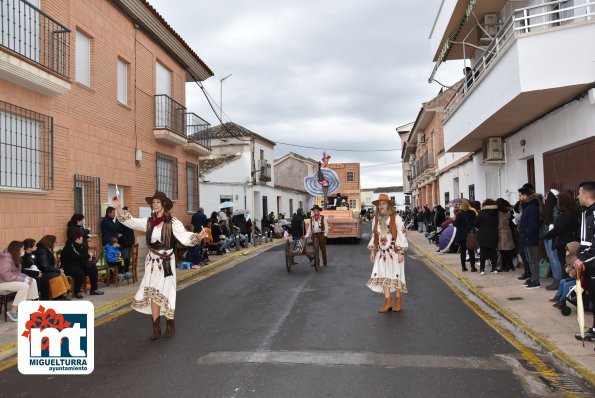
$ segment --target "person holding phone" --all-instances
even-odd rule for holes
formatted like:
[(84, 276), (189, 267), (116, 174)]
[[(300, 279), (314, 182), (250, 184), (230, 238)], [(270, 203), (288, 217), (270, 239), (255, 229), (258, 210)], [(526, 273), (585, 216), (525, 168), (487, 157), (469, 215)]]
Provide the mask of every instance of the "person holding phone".
[(146, 202), (151, 206), (152, 212), (151, 216), (147, 218), (134, 218), (127, 210), (123, 210), (118, 196), (114, 196), (112, 202), (117, 214), (118, 221), (131, 229), (144, 232), (149, 250), (145, 260), (145, 272), (139, 288), (132, 303), (132, 308), (139, 312), (152, 315), (152, 332), (151, 340), (158, 339), (161, 335), (161, 316), (165, 316), (167, 327), (164, 338), (172, 337), (175, 332), (174, 318), (176, 302), (175, 240), (186, 246), (194, 246), (200, 243), (206, 236), (206, 232), (203, 228), (199, 233), (188, 232), (181, 221), (172, 216), (171, 211), (174, 203), (162, 192), (156, 192), (153, 196), (146, 197)]

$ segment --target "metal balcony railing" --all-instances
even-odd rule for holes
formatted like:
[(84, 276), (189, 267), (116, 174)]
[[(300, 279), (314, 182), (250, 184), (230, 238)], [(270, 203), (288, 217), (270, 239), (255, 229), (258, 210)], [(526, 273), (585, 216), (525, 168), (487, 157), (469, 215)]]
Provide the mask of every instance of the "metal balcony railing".
[(566, 0), (559, 0), (537, 5), (516, 9), (511, 14), (501, 25), (500, 29), (485, 49), (482, 56), (466, 77), (464, 83), (459, 88), (444, 109), (444, 120), (447, 120), (462, 101), (471, 87), (489, 68), (500, 53), (505, 49), (513, 37), (521, 34), (552, 29), (562, 25), (593, 20), (595, 16), (595, 0), (586, 0), (581, 4), (570, 3)]
[(266, 159), (260, 159), (258, 162), (259, 172), (258, 170), (259, 177), (259, 181), (263, 182), (267, 182), (271, 181), (271, 172), (272, 168), (271, 166)]
[(54, 19), (26, 1), (22, 0), (1, 0), (0, 5), (0, 46), (1, 46), (68, 79), (70, 78), (70, 30)]
[(185, 114), (186, 124), (186, 133), (188, 138), (205, 146), (210, 148), (210, 136), (205, 132), (210, 128), (210, 124), (206, 121), (194, 113), (190, 112)]
[(178, 103), (168, 96), (163, 94), (155, 95), (155, 128), (165, 128), (183, 137), (186, 137), (186, 121), (185, 116), (186, 112), (186, 108), (182, 105)]

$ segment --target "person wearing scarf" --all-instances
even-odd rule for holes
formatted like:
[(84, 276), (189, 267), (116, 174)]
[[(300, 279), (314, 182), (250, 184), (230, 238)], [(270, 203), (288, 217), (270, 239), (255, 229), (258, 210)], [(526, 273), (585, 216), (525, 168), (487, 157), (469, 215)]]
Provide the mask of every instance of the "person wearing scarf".
[[(366, 284), (372, 291), (384, 294), (385, 299), (384, 304), (377, 312), (384, 313), (391, 311), (397, 312), (401, 310), (401, 293), (407, 293), (404, 268), (404, 254), (408, 247), (408, 243), (405, 234), (402, 219), (394, 210), (395, 203), (385, 194), (380, 194), (379, 198), (372, 202), (376, 207), (375, 214), (372, 224), (372, 237), (367, 247), (370, 252), (370, 261), (374, 264), (371, 276)], [(395, 300), (391, 302), (391, 292), (395, 292)]]
[(162, 192), (156, 192), (153, 196), (145, 197), (146, 202), (152, 207), (152, 215), (148, 218), (135, 218), (126, 210), (122, 209), (119, 198), (113, 197), (112, 202), (117, 212), (117, 218), (120, 223), (134, 230), (144, 232), (146, 237), (146, 243), (149, 250), (145, 260), (145, 272), (139, 288), (132, 303), (132, 309), (142, 313), (152, 315), (152, 332), (151, 341), (161, 337), (161, 316), (165, 316), (167, 327), (164, 339), (173, 336), (175, 329), (174, 319), (176, 300), (175, 240), (179, 241), (182, 245), (191, 247), (197, 245), (207, 236), (205, 228), (198, 233), (188, 232), (181, 221), (172, 216), (170, 212), (174, 203)]

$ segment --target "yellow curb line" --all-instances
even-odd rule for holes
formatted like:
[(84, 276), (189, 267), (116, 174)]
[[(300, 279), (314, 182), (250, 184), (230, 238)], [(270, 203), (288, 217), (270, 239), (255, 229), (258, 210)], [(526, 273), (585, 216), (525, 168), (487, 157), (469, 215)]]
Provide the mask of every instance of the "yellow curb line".
[[(176, 285), (198, 275), (205, 273), (204, 277), (198, 278), (194, 283), (201, 281), (221, 271), (226, 270), (238, 264), (230, 262), (241, 256), (244, 256), (266, 247), (273, 247), (283, 243), (285, 241), (281, 240), (270, 243), (261, 244), (261, 245), (230, 254), (231, 256), (223, 257), (207, 265), (178, 276), (177, 274)], [(132, 301), (136, 294), (132, 294), (116, 301), (105, 305), (95, 310), (94, 318), (96, 319), (105, 316), (95, 323), (95, 326), (100, 326), (113, 320), (131, 311), (132, 308), (125, 309), (117, 312), (116, 311)], [(16, 353), (17, 340), (0, 347), (0, 357), (4, 356), (8, 358)], [(0, 366), (0, 372), (1, 372), (17, 364), (17, 359), (6, 363)], [(221, 264), (225, 262), (230, 264)]]
[[(573, 359), (544, 337), (532, 329), (490, 298), (484, 293), (480, 291), (465, 278), (457, 274), (448, 266), (422, 247), (416, 242), (409, 240), (413, 245), (427, 257), (439, 265), (462, 283), (479, 298), (498, 312), (540, 345), (548, 350), (560, 360), (575, 370), (586, 380), (593, 385), (595, 385), (595, 374)], [(557, 385), (560, 383), (549, 378), (556, 374), (550, 371), (545, 370), (550, 368), (544, 363), (506, 330), (488, 319), (489, 315), (485, 314), (476, 304), (471, 302), (454, 286), (437, 273), (432, 267), (423, 260), (420, 260), (441, 278), (458, 296), (492, 327), (519, 349), (525, 358), (533, 363), (539, 372)], [(532, 356), (535, 360), (531, 359)]]

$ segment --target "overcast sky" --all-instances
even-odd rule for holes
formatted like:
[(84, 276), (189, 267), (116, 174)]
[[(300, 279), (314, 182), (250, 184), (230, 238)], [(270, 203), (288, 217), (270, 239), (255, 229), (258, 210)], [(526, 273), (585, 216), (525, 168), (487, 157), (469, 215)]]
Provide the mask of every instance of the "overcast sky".
[[(223, 0), (218, 2), (189, 0), (148, 0), (216, 74), (203, 84), (218, 106), (220, 101), (220, 78), (232, 74), (223, 84), (223, 101), (224, 121), (233, 121), (273, 141), (325, 148), (332, 157), (331, 162), (361, 162), (361, 188), (402, 185), (402, 164), (381, 165), (400, 161), (400, 151), (380, 152), (340, 152), (332, 149), (378, 150), (402, 147), (395, 128), (415, 120), (422, 103), (431, 99), (438, 93), (440, 85), (426, 82), (433, 68), (428, 36), (442, 0)], [(213, 125), (220, 124), (195, 84), (187, 84), (187, 107)], [(450, 86), (461, 77), (462, 64), (452, 62), (441, 65), (435, 79)], [(274, 157), (280, 157), (291, 151), (319, 160), (323, 151), (277, 144)]]

